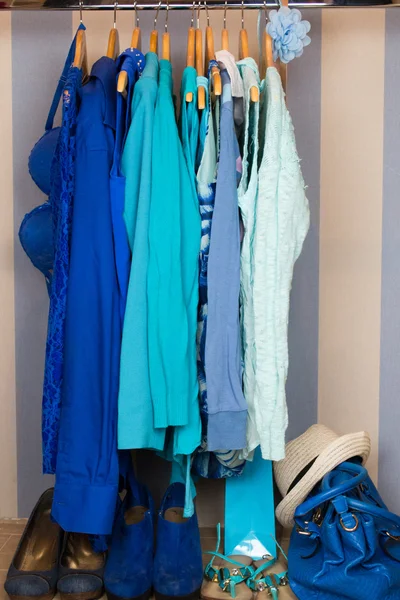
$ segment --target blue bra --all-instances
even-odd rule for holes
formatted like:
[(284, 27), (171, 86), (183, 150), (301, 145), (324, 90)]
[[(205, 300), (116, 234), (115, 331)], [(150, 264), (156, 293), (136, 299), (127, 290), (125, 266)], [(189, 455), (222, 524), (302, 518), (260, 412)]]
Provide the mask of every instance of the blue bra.
[[(19, 231), (19, 237), (21, 245), (34, 266), (44, 274), (49, 292), (51, 284), (54, 256), (53, 212), (51, 204), (47, 200), (45, 203), (35, 208), (23, 218)], [(54, 118), (57, 110), (69, 70), (74, 60), (76, 35), (70, 48), (49, 112), (45, 127), (45, 132), (36, 144), (31, 152), (28, 165), (30, 174), (33, 180), (43, 193), (49, 196), (51, 185), (51, 169), (59, 137), (60, 127), (53, 127)], [(78, 30), (86, 27), (81, 24)]]

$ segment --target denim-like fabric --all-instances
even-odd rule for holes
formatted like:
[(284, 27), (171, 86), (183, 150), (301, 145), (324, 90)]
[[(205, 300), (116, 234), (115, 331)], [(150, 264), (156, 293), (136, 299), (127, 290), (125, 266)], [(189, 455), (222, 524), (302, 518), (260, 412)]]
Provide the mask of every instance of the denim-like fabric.
[(205, 351), (205, 361), (208, 403), (208, 450), (224, 449), (239, 450), (246, 445), (246, 431), (247, 409), (242, 390), (241, 371), (241, 346), (239, 324), (240, 252), (240, 234), (237, 183), (237, 162), (241, 160), (234, 127), (233, 105), (229, 75), (225, 69), (221, 69), (223, 88), (220, 127), (220, 151), (208, 265), (208, 321)]
[(109, 173), (112, 165), (115, 137), (115, 98), (116, 66), (114, 60), (104, 57), (94, 64), (89, 82), (82, 88), (80, 109), (76, 132), (76, 176), (69, 280), (67, 300), (63, 397), (60, 424), (53, 516), (65, 531), (107, 535), (111, 532), (118, 491), (119, 474), (117, 448), (117, 404), (121, 334), (120, 303), (114, 249), (110, 202)]

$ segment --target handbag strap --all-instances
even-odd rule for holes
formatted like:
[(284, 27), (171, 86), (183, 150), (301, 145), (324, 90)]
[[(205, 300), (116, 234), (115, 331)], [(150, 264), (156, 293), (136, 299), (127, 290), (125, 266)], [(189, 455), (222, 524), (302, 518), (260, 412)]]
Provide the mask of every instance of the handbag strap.
[[(303, 517), (307, 515), (312, 511), (321, 505), (335, 498), (336, 496), (345, 494), (355, 488), (356, 488), (368, 478), (368, 471), (363, 467), (349, 463), (343, 463), (344, 466), (358, 467), (354, 470), (349, 468), (349, 472), (357, 472), (358, 474), (351, 479), (349, 479), (341, 484), (326, 490), (309, 498), (305, 502), (298, 506), (295, 512), (295, 519)], [(324, 481), (322, 487), (324, 490)]]
[(73, 63), (75, 52), (76, 40), (76, 36), (79, 30), (84, 30), (87, 28), (81, 23), (78, 28), (77, 32), (72, 42), (64, 65), (63, 70), (56, 89), (50, 108), (45, 126), (45, 130), (48, 131), (53, 128), (54, 118), (58, 108), (63, 89), (67, 79), (68, 72), (70, 68)]
[[(350, 513), (361, 513), (368, 514), (382, 521), (385, 525), (380, 526), (379, 532), (395, 539), (398, 535), (400, 531), (400, 517), (385, 508), (371, 502), (366, 502), (345, 494), (359, 486), (369, 478), (367, 470), (362, 466), (351, 463), (344, 463), (337, 469), (354, 475), (355, 476), (334, 487), (329, 487), (335, 472), (329, 473), (324, 479), (321, 486), (324, 491), (312, 497), (299, 506), (296, 510), (295, 515), (295, 519), (298, 525), (310, 535), (318, 535), (319, 527), (317, 523), (310, 523), (303, 518), (307, 516), (313, 511), (325, 503), (332, 501), (340, 496), (343, 502), (334, 502), (335, 510), (342, 515)], [(358, 520), (355, 514), (352, 514), (356, 529), (358, 525)], [(337, 507), (343, 506), (343, 512)], [(344, 526), (346, 530), (350, 531), (353, 529), (348, 529)], [(343, 526), (343, 521), (341, 516), (341, 521)]]

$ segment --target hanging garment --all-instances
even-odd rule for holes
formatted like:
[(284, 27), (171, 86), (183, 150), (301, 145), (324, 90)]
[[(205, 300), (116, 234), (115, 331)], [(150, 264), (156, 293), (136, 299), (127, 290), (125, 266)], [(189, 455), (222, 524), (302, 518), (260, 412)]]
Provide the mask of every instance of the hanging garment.
[(220, 129), (220, 151), (208, 264), (208, 313), (207, 334), (205, 344), (205, 362), (207, 387), (208, 421), (207, 439), (209, 450), (228, 449), (239, 450), (246, 446), (246, 431), (247, 409), (242, 390), (241, 371), (241, 348), (239, 324), (240, 252), (240, 237), (237, 183), (240, 160), (239, 149), (234, 129), (233, 106), (229, 76), (225, 69), (220, 69), (223, 87)]
[(131, 107), (133, 91), (136, 82), (143, 70), (145, 62), (143, 54), (135, 49), (128, 49), (119, 56), (116, 62), (118, 76), (120, 70), (126, 72), (128, 77), (126, 96), (120, 93), (117, 94), (116, 115), (116, 136), (113, 163), (110, 176), (110, 189), (114, 244), (120, 299), (121, 324), (123, 325), (128, 289), (131, 256), (123, 214), (125, 202), (125, 178), (121, 170), (121, 162), (122, 154), (131, 121)]
[(168, 60), (160, 60), (159, 86), (154, 121), (153, 135), (151, 195), (148, 236), (149, 246), (149, 260), (147, 285), (150, 383), (154, 410), (154, 426), (158, 428), (189, 425), (194, 434), (193, 441), (200, 442), (200, 420), (198, 402), (198, 386), (196, 368), (196, 334), (198, 291), (198, 256), (200, 245), (200, 220), (194, 183), (188, 172), (176, 124), (172, 94), (172, 67)]
[[(57, 460), (59, 427), (63, 378), (66, 303), (70, 254), (70, 239), (75, 172), (74, 167), (76, 150), (75, 145), (77, 113), (78, 109), (78, 95), (81, 87), (82, 71), (72, 66), (68, 71), (64, 87), (59, 81), (58, 91), (62, 93), (63, 110), (62, 121), (54, 157), (51, 168), (51, 186), (49, 200), (53, 214), (54, 238), (54, 266), (51, 286), (43, 390), (42, 415), (42, 433), (43, 471), (46, 475), (55, 473)], [(74, 42), (67, 59), (68, 65), (72, 64), (74, 53)], [(54, 98), (52, 109), (56, 110), (57, 99)]]
[(223, 64), (228, 73), (231, 85), (231, 90), (233, 105), (234, 120), (237, 137), (239, 137), (244, 121), (244, 105), (243, 107), (244, 89), (243, 82), (233, 54), (226, 50), (221, 50), (216, 52), (216, 58), (218, 62)]
[[(219, 99), (213, 106), (209, 93), (209, 80), (203, 77), (197, 77), (198, 84), (203, 85), (206, 91), (206, 107), (202, 112), (200, 127), (198, 151), (198, 159), (200, 163), (197, 173), (197, 189), (202, 225), (202, 232), (200, 256), (198, 324), (197, 331), (197, 362), (202, 429), (202, 441), (193, 458), (192, 467), (192, 472), (202, 477), (209, 478), (223, 478), (241, 475), (246, 461), (238, 460), (237, 451), (221, 450), (209, 453), (207, 445), (207, 432), (208, 418), (207, 391), (205, 365), (205, 343), (207, 331), (207, 312), (208, 308), (207, 293), (207, 273), (209, 249), (216, 183), (217, 159), (217, 141), (219, 137), (220, 104)], [(199, 156), (199, 148), (203, 148), (203, 153)], [(215, 65), (213, 61), (210, 68)]]
[(245, 92), (244, 102), (245, 114), (243, 149), (243, 172), (238, 191), (238, 197), (244, 229), (244, 235), (241, 248), (240, 312), (240, 320), (242, 339), (242, 348), (244, 368), (243, 373), (243, 389), (248, 409), (247, 432), (247, 447), (243, 451), (243, 457), (248, 458), (250, 453), (258, 444), (258, 439), (254, 401), (255, 373), (255, 363), (253, 356), (255, 342), (254, 327), (253, 288), (254, 275), (253, 254), (253, 245), (256, 223), (256, 212), (258, 188), (258, 140), (259, 118), (259, 102), (252, 102), (250, 95), (251, 88), (260, 84), (258, 68), (253, 58), (246, 58), (237, 63), (242, 76)]
[(116, 108), (116, 64), (111, 58), (103, 57), (94, 64), (89, 81), (81, 90), (81, 101), (76, 130), (75, 188), (70, 267), (67, 297), (64, 374), (55, 488), (52, 515), (65, 531), (95, 534), (111, 534), (117, 498), (119, 474), (117, 446), (117, 406), (121, 333), (119, 294), (113, 240), (109, 178), (114, 153)]
[(291, 118), (286, 106), (281, 80), (278, 71), (271, 66), (266, 72), (264, 101), (260, 123), (263, 136), (260, 140), (261, 157), (258, 178), (258, 195), (255, 219), (256, 225), (253, 246), (254, 273), (253, 286), (255, 351), (250, 359), (255, 363), (255, 384), (254, 401), (258, 441), (252, 433), (250, 449), (259, 442), (264, 460), (282, 460), (285, 452), (285, 431), (288, 423), (285, 390), (288, 366), (288, 330), (289, 302), (294, 264), (300, 254), (309, 226), (309, 208), (297, 151)]
[[(19, 230), (19, 237), (21, 245), (34, 266), (44, 274), (48, 292), (50, 297), (52, 279), (54, 268), (54, 235), (53, 208), (48, 200), (25, 215)], [(70, 48), (54, 95), (45, 126), (45, 132), (35, 145), (30, 154), (28, 164), (29, 172), (34, 182), (45, 195), (49, 196), (51, 192), (52, 176), (52, 167), (58, 144), (60, 127), (54, 127), (54, 120), (75, 52), (76, 41), (76, 35)], [(82, 23), (78, 29), (85, 29)], [(56, 162), (59, 169), (59, 161)]]
[(118, 447), (122, 449), (143, 448), (164, 449), (165, 429), (154, 429), (154, 414), (150, 386), (148, 354), (148, 332), (147, 327), (148, 315), (147, 278), (149, 255), (148, 231), (151, 190), (151, 181), (154, 111), (157, 97), (159, 65), (157, 55), (153, 53), (147, 53), (145, 59), (145, 67), (141, 77), (135, 86), (132, 102), (132, 120), (127, 137), (122, 158), (122, 170), (126, 180), (124, 217), (132, 258), (121, 350), (120, 385), (118, 407)]
[[(193, 67), (187, 66), (183, 72), (182, 78), (180, 95), (181, 99), (181, 109), (179, 121), (179, 130), (182, 147), (189, 173), (195, 182), (195, 171), (196, 155), (199, 137), (199, 118), (197, 104), (197, 76), (196, 71)], [(187, 93), (192, 93), (192, 102), (186, 102), (186, 97)]]

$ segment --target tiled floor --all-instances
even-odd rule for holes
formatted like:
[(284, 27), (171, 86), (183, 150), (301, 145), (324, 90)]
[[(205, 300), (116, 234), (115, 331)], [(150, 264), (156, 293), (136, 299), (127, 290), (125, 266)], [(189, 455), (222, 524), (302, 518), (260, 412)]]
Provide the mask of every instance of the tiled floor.
[(8, 600), (8, 597), (5, 592), (3, 587), (9, 565), (11, 561), (26, 523), (25, 519), (8, 520), (0, 520), (0, 600)]
[[(0, 600), (10, 600), (4, 590), (4, 584), (9, 566), (26, 523), (26, 519), (0, 519)], [(210, 550), (215, 550), (216, 544), (215, 528), (201, 528), (201, 538), (203, 551)], [(284, 535), (281, 543), (285, 551), (287, 551), (288, 545), (288, 536)], [(204, 566), (209, 562), (209, 557), (204, 555), (203, 560)], [(57, 595), (55, 600), (59, 600)], [(106, 600), (105, 596), (102, 600)]]

